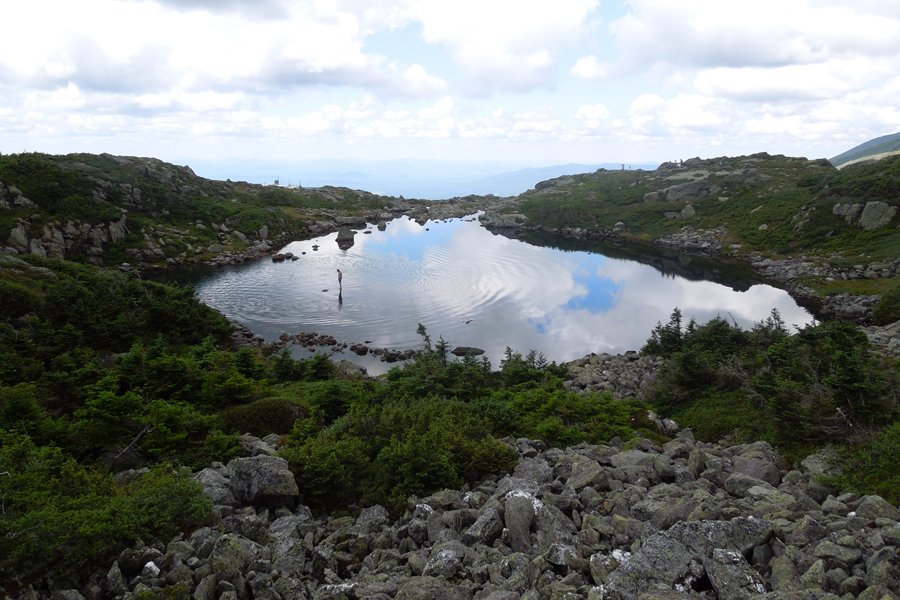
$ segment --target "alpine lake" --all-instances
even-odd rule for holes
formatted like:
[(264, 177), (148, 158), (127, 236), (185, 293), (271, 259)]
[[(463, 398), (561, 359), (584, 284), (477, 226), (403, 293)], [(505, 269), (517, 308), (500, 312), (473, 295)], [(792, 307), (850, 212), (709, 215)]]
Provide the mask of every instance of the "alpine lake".
[[(524, 354), (533, 349), (556, 363), (570, 361), (592, 353), (619, 353), (642, 348), (657, 323), (667, 323), (675, 308), (681, 309), (684, 325), (692, 318), (703, 324), (718, 315), (747, 329), (777, 309), (788, 326), (808, 324), (815, 318), (783, 290), (767, 284), (746, 265), (667, 251), (648, 245), (617, 244), (533, 233), (498, 235), (482, 227), (474, 216), (419, 224), (403, 216), (388, 223), (382, 232), (373, 223), (356, 233), (352, 247), (340, 249), (335, 233), (288, 244), (278, 251), (296, 254), (300, 259), (274, 263), (270, 258), (221, 267), (201, 266), (168, 269), (160, 278), (166, 282), (193, 285), (198, 299), (273, 343), (283, 334), (313, 333), (332, 336), (339, 342), (400, 350), (422, 348), (418, 325), (424, 325), (434, 344), (442, 337), (453, 348), (463, 345), (482, 349), (496, 369), (508, 348)], [(346, 349), (333, 355), (365, 367), (370, 375), (384, 374), (393, 366), (370, 352), (363, 357)], [(307, 358), (314, 352), (332, 352), (331, 347), (305, 348), (298, 344), (288, 344), (294, 358)], [(338, 284), (338, 268), (343, 272), (342, 286)]]

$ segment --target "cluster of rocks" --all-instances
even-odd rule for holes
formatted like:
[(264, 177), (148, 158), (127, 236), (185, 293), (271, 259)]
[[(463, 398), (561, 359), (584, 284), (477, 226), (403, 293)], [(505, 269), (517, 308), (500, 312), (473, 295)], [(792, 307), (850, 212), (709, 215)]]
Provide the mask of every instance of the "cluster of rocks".
[[(293, 232), (287, 231), (270, 240), (261, 240), (244, 250), (235, 252), (227, 251), (220, 245), (210, 246), (207, 251), (216, 252), (220, 254), (205, 261), (196, 256), (189, 262), (193, 263), (205, 263), (214, 266), (224, 266), (258, 259), (273, 253), (275, 248), (289, 241), (293, 237)], [(166, 260), (170, 264), (184, 264), (188, 262), (178, 258)]]
[[(771, 176), (761, 173), (755, 164), (764, 159), (760, 156), (752, 156), (744, 158), (735, 165), (723, 158), (704, 159), (694, 158), (676, 163), (672, 162), (663, 163), (650, 177), (669, 182), (688, 180), (684, 183), (676, 183), (645, 194), (642, 200), (646, 203), (667, 202), (695, 202), (710, 197), (716, 197), (720, 200), (728, 200), (718, 195), (723, 191), (723, 187), (708, 179), (711, 175), (724, 183), (745, 186), (759, 186), (771, 180)], [(675, 212), (665, 214), (669, 218), (692, 216), (695, 213), (691, 207), (689, 215)]]
[(716, 255), (722, 248), (722, 240), (728, 232), (727, 227), (720, 227), (712, 230), (696, 229), (691, 226), (685, 226), (675, 233), (654, 240), (654, 244), (664, 247), (686, 252)]
[(323, 334), (317, 334), (313, 332), (303, 332), (296, 334), (283, 333), (279, 338), (282, 343), (290, 343), (297, 344), (309, 349), (320, 347), (329, 348), (332, 355), (348, 350), (360, 356), (370, 355), (380, 357), (381, 361), (391, 363), (410, 359), (416, 354), (416, 350), (398, 350), (387, 348), (375, 348), (368, 345), (372, 342), (358, 343), (339, 342), (334, 336)]
[[(795, 298), (810, 300), (817, 304), (821, 313), (862, 323), (868, 321), (875, 307), (881, 299), (880, 295), (860, 295), (843, 293), (822, 297), (810, 287), (796, 280), (800, 278), (814, 277), (826, 282), (845, 280), (889, 278), (900, 276), (900, 259), (890, 262), (885, 261), (854, 265), (850, 267), (835, 266), (826, 259), (803, 256), (795, 258), (776, 260), (755, 255), (750, 257), (752, 268), (765, 277), (777, 283), (784, 285)], [(834, 260), (842, 258), (839, 254), (833, 254), (829, 260)]]
[(826, 297), (821, 300), (821, 312), (825, 314), (833, 315), (846, 320), (851, 320), (859, 322), (865, 322), (870, 318), (874, 309), (881, 300), (881, 296), (877, 295), (858, 295), (845, 293)]
[(237, 350), (246, 347), (259, 347), (265, 345), (265, 339), (262, 335), (256, 334), (246, 326), (237, 322), (231, 321), (235, 328), (231, 335), (234, 349)]
[(272, 262), (277, 262), (294, 261), (299, 260), (299, 255), (294, 255), (291, 251), (283, 253), (279, 253), (272, 255)]
[(28, 198), (24, 196), (21, 190), (13, 184), (6, 184), (0, 181), (0, 210), (32, 209), (37, 208), (36, 204)]
[(512, 213), (508, 214), (502, 213), (486, 213), (479, 216), (479, 220), (484, 227), (490, 229), (520, 228), (529, 221), (525, 215), (518, 213)]
[(40, 225), (41, 213), (35, 213), (26, 218), (17, 219), (16, 223), (6, 240), (7, 244), (21, 253), (29, 253), (37, 256), (64, 259), (72, 253), (81, 253), (85, 255), (87, 262), (94, 264), (103, 264), (102, 256), (107, 243), (121, 241), (127, 233), (125, 209), (119, 209), (123, 212), (118, 220), (108, 223), (93, 224), (76, 220), (69, 220), (64, 223), (50, 222)]
[[(858, 264), (848, 267), (842, 267), (833, 265), (825, 259), (805, 256), (777, 260), (758, 257), (750, 264), (757, 272), (778, 283), (786, 283), (800, 277), (816, 277), (825, 281), (888, 278), (900, 275), (900, 258), (892, 262), (884, 261), (872, 262), (867, 265), (863, 264)], [(835, 254), (829, 259), (834, 260), (841, 259), (841, 255)]]
[(629, 398), (644, 399), (646, 392), (650, 390), (657, 380), (657, 375), (664, 362), (662, 357), (643, 355), (630, 350), (624, 354), (612, 355), (606, 353), (589, 355), (568, 364), (568, 376), (563, 385), (568, 390), (579, 393), (608, 392), (616, 399)]
[[(510, 476), (485, 478), (475, 485), (408, 500), (405, 512), (395, 520), (381, 505), (365, 508), (356, 517), (314, 516), (301, 503), (302, 496), (284, 460), (273, 455), (278, 437), (244, 440), (254, 455), (209, 467), (193, 476), (216, 505), (219, 522), (158, 546), (140, 545), (124, 551), (108, 571), (95, 573), (84, 590), (63, 592), (68, 599), (138, 598), (141, 592), (201, 600), (365, 600), (602, 600), (665, 599), (742, 600), (757, 596), (772, 600), (879, 600), (900, 598), (900, 511), (880, 497), (840, 494), (820, 482), (821, 456), (809, 457), (796, 471), (766, 442), (736, 445), (698, 443), (687, 429), (661, 447), (647, 440), (546, 449), (540, 441), (505, 438), (519, 453), (521, 461)], [(33, 590), (20, 597), (37, 598)]]
[(900, 359), (900, 320), (891, 324), (884, 326), (870, 326), (862, 328), (871, 344), (883, 354)]
[(722, 187), (703, 178), (686, 183), (673, 185), (669, 187), (648, 193), (644, 195), (643, 200), (646, 203), (657, 202), (689, 202), (698, 201), (710, 196), (716, 196), (722, 191)]
[(0, 269), (9, 269), (16, 273), (21, 273), (28, 271), (44, 276), (51, 279), (58, 280), (59, 278), (57, 274), (51, 270), (45, 267), (32, 266), (31, 264), (21, 259), (16, 256), (17, 252), (14, 248), (9, 247), (5, 248), (0, 248)]
[[(171, 227), (147, 225), (141, 231), (145, 244), (145, 248), (128, 248), (125, 252), (137, 260), (154, 260), (165, 259), (168, 264), (173, 265), (204, 262), (213, 265), (233, 264), (260, 257), (271, 253), (275, 245), (287, 239), (292, 232), (285, 232), (270, 241), (268, 226), (263, 226), (258, 230), (246, 233), (231, 228), (225, 223), (205, 223), (198, 219), (189, 229), (180, 229)], [(209, 235), (208, 230), (216, 234), (217, 243), (207, 245)], [(237, 252), (227, 251), (225, 246), (239, 246), (245, 248)], [(204, 255), (216, 255), (203, 260)], [(178, 254), (177, 248), (185, 248)]]

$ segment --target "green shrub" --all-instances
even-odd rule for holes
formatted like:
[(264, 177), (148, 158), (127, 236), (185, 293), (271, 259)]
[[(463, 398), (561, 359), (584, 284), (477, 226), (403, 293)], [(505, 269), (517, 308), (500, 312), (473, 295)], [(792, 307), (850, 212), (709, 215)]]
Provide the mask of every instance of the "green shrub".
[(120, 219), (122, 213), (118, 208), (110, 203), (75, 195), (70, 195), (49, 204), (48, 209), (51, 213), (69, 219), (75, 219), (93, 222), (103, 221), (108, 223)]
[(464, 481), (476, 479), (484, 474), (506, 472), (518, 461), (515, 451), (491, 437), (489, 423), (471, 414), (462, 402), (425, 399), (379, 405), (353, 404), (349, 413), (318, 434), (310, 436), (303, 422), (297, 422), (289, 444), (282, 454), (288, 459), (306, 503), (319, 511), (343, 503), (377, 502), (398, 509), (409, 495), (425, 495), (447, 487), (457, 487)]
[(860, 424), (872, 426), (892, 417), (898, 406), (888, 370), (873, 360), (865, 334), (854, 324), (837, 321), (808, 325), (790, 336), (777, 313), (755, 326), (749, 334), (718, 319), (702, 326), (690, 325), (683, 332), (678, 325), (677, 312), (668, 326), (659, 325), (645, 348), (660, 352), (669, 357), (650, 399), (663, 413), (694, 428), (702, 440), (713, 441), (738, 426), (771, 442), (794, 448), (812, 443), (835, 442), (852, 435)]
[(841, 488), (853, 490), (860, 494), (876, 494), (881, 496), (893, 505), (900, 505), (900, 472), (896, 469), (900, 462), (900, 420), (863, 442), (842, 448), (834, 456), (834, 464), (843, 472), (832, 481)]
[(648, 408), (644, 403), (631, 399), (613, 400), (609, 395), (593, 394), (582, 395), (563, 390), (532, 389), (528, 390), (495, 392), (495, 397), (508, 403), (510, 411), (518, 416), (512, 430), (502, 431), (517, 436), (541, 439), (551, 446), (564, 446), (585, 442), (602, 445), (614, 437), (628, 439), (634, 436), (633, 414)]
[(900, 285), (883, 294), (882, 298), (873, 311), (872, 317), (875, 322), (880, 325), (887, 325), (900, 320)]
[(2, 302), (0, 302), (0, 319), (13, 318), (18, 317), (34, 310), (40, 305), (40, 296), (36, 293), (23, 285), (0, 279), (0, 298), (2, 298)]
[(59, 585), (78, 582), (85, 572), (84, 566), (108, 556), (114, 556), (140, 539), (147, 543), (167, 541), (183, 527), (195, 527), (208, 522), (212, 507), (210, 500), (203, 494), (200, 485), (161, 466), (121, 488), (112, 476), (82, 465), (56, 447), (39, 447), (27, 436), (0, 433), (0, 472), (10, 473), (0, 479), (0, 494), (4, 499), (3, 535), (0, 539), (0, 580), (26, 579), (52, 568)]
[(271, 357), (273, 374), (276, 380), (283, 382), (294, 381), (324, 381), (332, 379), (336, 371), (335, 366), (325, 353), (317, 353), (313, 357), (300, 361), (292, 359), (289, 348), (283, 348), (281, 352)]
[(698, 439), (707, 440), (720, 440), (738, 431), (741, 438), (747, 441), (764, 440), (777, 443), (778, 439), (771, 419), (763, 408), (751, 401), (743, 391), (715, 393), (699, 398), (686, 409), (677, 413), (676, 419), (680, 426), (690, 428)]
[(303, 419), (309, 416), (310, 410), (296, 402), (292, 402), (282, 398), (267, 398), (244, 405), (228, 408), (219, 415), (224, 430), (236, 434), (250, 433), (258, 437), (264, 437), (269, 434), (274, 433), (281, 435), (290, 433), (297, 419)]

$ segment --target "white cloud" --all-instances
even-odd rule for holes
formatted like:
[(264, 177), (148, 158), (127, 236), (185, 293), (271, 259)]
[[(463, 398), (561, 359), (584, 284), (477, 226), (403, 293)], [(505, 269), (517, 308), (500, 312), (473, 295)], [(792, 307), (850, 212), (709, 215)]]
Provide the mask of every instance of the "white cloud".
[(665, 102), (658, 94), (643, 94), (633, 101), (629, 110), (629, 116), (633, 127), (639, 131), (644, 130), (645, 125), (658, 118), (662, 111)]
[(382, 115), (384, 119), (391, 121), (401, 120), (405, 119), (410, 116), (411, 113), (407, 110), (387, 110)]
[[(564, 154), (576, 161), (574, 141), (595, 161), (597, 148), (611, 161), (648, 160), (669, 158), (682, 148), (694, 156), (719, 143), (716, 154), (760, 151), (833, 155), (859, 142), (900, 129), (900, 4), (894, 0), (758, 0), (751, 9), (711, 0), (630, 0), (621, 7), (627, 14), (604, 25), (598, 23), (597, 0), (462, 0), (453, 4), (422, 0), (85, 0), (75, 3), (35, 0), (3, 6), (5, 29), (0, 41), (0, 138), (6, 152), (44, 144), (52, 151), (84, 149), (128, 153), (154, 153), (160, 145), (200, 157), (212, 147), (234, 155), (276, 151), (286, 155), (299, 148), (343, 154), (348, 143), (373, 148), (370, 155), (382, 157), (381, 140), (397, 156), (418, 155), (424, 147), (460, 159), (481, 146), (485, 157), (512, 149), (530, 156), (556, 160)], [(430, 139), (449, 140), (429, 146)]]
[(713, 103), (712, 99), (693, 94), (681, 94), (668, 102), (664, 115), (666, 124), (675, 127), (696, 127), (705, 128), (723, 123), (723, 119), (704, 108)]
[(605, 119), (610, 115), (608, 108), (602, 104), (597, 104), (593, 105), (585, 105), (580, 107), (576, 115), (576, 119), (595, 121)]
[(701, 71), (693, 83), (699, 93), (710, 96), (718, 96), (743, 100), (770, 100), (790, 98), (798, 99), (826, 99), (835, 98), (865, 88), (869, 81), (887, 74), (888, 65), (858, 58), (850, 60), (838, 60), (825, 63), (766, 68), (755, 67), (733, 68), (723, 67)]
[(452, 97), (446, 97), (437, 102), (437, 104), (432, 108), (420, 109), (418, 112), (419, 117), (423, 119), (430, 119), (434, 120), (441, 119), (450, 115), (453, 111), (454, 103)]
[(601, 79), (607, 77), (610, 73), (610, 64), (602, 62), (594, 55), (580, 58), (570, 71), (573, 75), (583, 79)]
[(61, 5), (53, 0), (35, 0), (4, 9), (6, 23), (34, 23), (35, 27), (9, 27), (0, 40), (0, 76), (14, 77), (28, 85), (59, 86), (71, 81), (84, 90), (156, 93), (187, 78), (193, 81), (194, 91), (215, 91), (254, 90), (260, 93), (287, 92), (295, 86), (324, 85), (364, 86), (387, 95), (432, 96), (447, 90), (447, 83), (417, 63), (401, 64), (362, 51), (365, 34), (359, 16), (331, 2), (268, 3), (270, 7), (279, 5), (279, 20), (256, 20), (233, 14), (231, 9), (251, 6), (234, 0), (221, 12), (210, 2), (165, 3), (95, 0)]
[(563, 133), (566, 127), (551, 108), (543, 108), (517, 113), (512, 116), (512, 127), (510, 131), (510, 137), (517, 140), (528, 139), (543, 139), (555, 137)]
[(558, 49), (570, 43), (583, 32), (584, 22), (598, 4), (596, 0), (558, 0), (552, 3), (541, 0), (458, 0), (454, 2), (413, 1), (411, 5), (423, 27), (422, 34), (425, 41), (447, 47), (460, 67), (469, 77), (469, 90), (475, 94), (485, 94), (497, 89), (525, 90), (552, 85), (555, 80)]
[(818, 5), (805, 0), (757, 0), (752, 6), (738, 7), (713, 0), (682, 0), (676, 3), (668, 0), (631, 0), (629, 14), (613, 22), (609, 28), (622, 48), (622, 59), (617, 66), (620, 72), (649, 68), (656, 64), (678, 64), (702, 67), (740, 67), (763, 66), (779, 67), (791, 63), (805, 64), (863, 56), (873, 57), (896, 53), (900, 47), (900, 23), (898, 19), (858, 12), (851, 7)]

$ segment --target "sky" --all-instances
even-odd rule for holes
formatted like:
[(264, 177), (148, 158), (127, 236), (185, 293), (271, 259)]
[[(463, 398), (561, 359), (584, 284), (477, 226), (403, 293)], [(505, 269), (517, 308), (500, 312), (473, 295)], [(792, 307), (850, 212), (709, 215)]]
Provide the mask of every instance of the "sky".
[(190, 160), (259, 159), (265, 160), (358, 159), (506, 160), (529, 164), (645, 162), (766, 152), (813, 158), (833, 156), (875, 137), (900, 131), (900, 1), (887, 0), (431, 0), (0, 0), (0, 152), (93, 152), (156, 157), (181, 164)]

